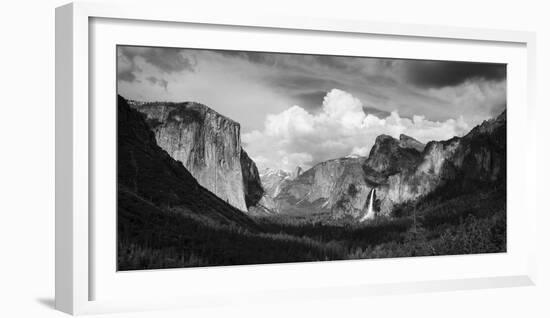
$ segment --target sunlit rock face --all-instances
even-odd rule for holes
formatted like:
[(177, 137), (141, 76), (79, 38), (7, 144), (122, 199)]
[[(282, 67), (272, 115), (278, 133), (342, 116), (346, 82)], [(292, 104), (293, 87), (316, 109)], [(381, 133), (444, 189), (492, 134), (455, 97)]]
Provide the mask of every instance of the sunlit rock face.
[[(379, 215), (388, 215), (391, 211), (395, 202), (392, 198), (395, 194), (395, 190), (390, 187), (391, 183), (390, 180), (397, 178), (403, 173), (413, 169), (422, 161), (422, 155), (425, 145), (411, 137), (401, 134), (399, 140), (387, 135), (381, 135), (377, 137), (368, 157), (363, 166), (366, 179), (375, 185), (376, 190), (377, 208), (376, 213)], [(408, 186), (407, 182), (403, 183)]]
[(265, 195), (273, 198), (277, 196), (280, 192), (282, 187), (292, 180), (295, 179), (301, 175), (303, 171), (301, 167), (297, 166), (294, 170), (292, 174), (283, 170), (267, 168), (260, 172), (260, 176), (262, 183), (263, 188), (265, 191)]
[(475, 184), (486, 183), (505, 182), (506, 170), (506, 114), (504, 113), (496, 118), (483, 123), (464, 136), (442, 141), (432, 141), (425, 145), (409, 136), (401, 135), (398, 139), (385, 135), (378, 136), (367, 158), (358, 157), (337, 159), (319, 163), (296, 178), (287, 180), (279, 187), (279, 191), (270, 203), (280, 213), (297, 213), (330, 212), (334, 219), (349, 217), (359, 220), (365, 216), (368, 208), (368, 199), (371, 189), (376, 189), (374, 208), (377, 215), (390, 215), (395, 205), (418, 199), (449, 183), (453, 183), (453, 189), (465, 189)]
[(366, 207), (367, 197), (372, 187), (365, 179), (362, 166), (366, 158), (341, 158), (320, 163), (300, 174), (297, 178), (289, 180), (281, 187), (280, 191), (273, 199), (276, 208), (279, 213), (296, 214), (305, 214), (319, 212), (331, 212), (332, 216), (337, 219), (347, 216), (357, 218), (361, 216)]
[(365, 165), (375, 171), (384, 175), (391, 175), (414, 166), (420, 161), (421, 155), (424, 145), (411, 137), (401, 135), (399, 140), (387, 135), (381, 135), (376, 138), (374, 146), (372, 147)]
[(423, 151), (426, 145), (417, 140), (411, 137), (404, 134), (399, 135), (399, 145), (401, 148), (408, 149), (413, 149), (419, 152)]
[(461, 138), (457, 137), (444, 141), (433, 141), (427, 144), (422, 154), (422, 159), (418, 165), (411, 169), (405, 169), (399, 173), (389, 176), (384, 188), (386, 195), (381, 204), (382, 213), (388, 213), (395, 204), (411, 201), (428, 194), (438, 187), (451, 182), (456, 189), (466, 188), (474, 184), (484, 183), (505, 182), (506, 174), (506, 115), (504, 111), (499, 117), (485, 122), (471, 130), (468, 134)]
[(382, 213), (389, 213), (394, 204), (401, 203), (415, 199), (430, 192), (438, 186), (442, 178), (449, 177), (451, 172), (447, 167), (448, 161), (455, 153), (458, 146), (458, 137), (445, 142), (431, 142), (426, 145), (425, 150), (421, 155), (419, 160), (415, 166), (410, 166), (395, 174), (389, 176), (386, 182), (386, 186), (383, 190), (386, 195), (384, 204), (381, 209)]
[[(350, 157), (335, 159), (320, 163), (300, 174), (295, 178), (290, 178), (280, 187), (280, 191), (272, 197), (273, 208), (280, 213), (286, 213), (295, 214), (300, 213), (327, 212), (335, 219), (349, 218), (359, 220), (367, 213), (369, 196), (374, 187), (377, 191), (376, 198), (377, 202), (376, 207), (385, 211), (390, 211), (392, 206), (390, 201), (386, 199), (389, 188), (387, 184), (388, 176), (398, 173), (403, 170), (412, 168), (421, 161), (421, 152), (417, 149), (423, 149), (424, 145), (410, 137), (403, 135), (398, 139), (386, 135), (382, 135), (377, 138), (368, 157)], [(385, 201), (388, 207), (381, 206)]]
[(282, 170), (276, 169), (266, 169), (260, 172), (260, 176), (264, 190), (266, 195), (270, 197), (276, 197), (279, 193), (282, 186), (292, 178), (290, 173)]
[(248, 206), (253, 205), (258, 202), (261, 197), (261, 185), (258, 172), (255, 164), (241, 148), (240, 131), (240, 124), (218, 113), (204, 105), (191, 102), (184, 103), (146, 103), (133, 106), (139, 111), (146, 114), (148, 124), (154, 132), (158, 145), (169, 153), (171, 157), (183, 163), (200, 184), (233, 206), (245, 212)]
[(292, 175), (286, 171), (268, 168), (260, 171), (259, 175), (264, 192), (259, 202), (248, 211), (255, 215), (270, 215), (279, 213), (276, 203), (274, 199), (280, 192), (282, 187), (292, 179)]
[(176, 207), (209, 222), (239, 226), (252, 231), (257, 230), (257, 226), (253, 220), (200, 185), (182, 163), (173, 159), (168, 153), (157, 145), (156, 139), (145, 120), (145, 116), (130, 107), (123, 97), (118, 96), (117, 114), (118, 130), (117, 134), (118, 142), (118, 155), (117, 184), (118, 188), (117, 207), (120, 222), (127, 225), (129, 215), (137, 216), (135, 208), (143, 207), (140, 202), (146, 202), (148, 209), (159, 207)]
[(375, 188), (374, 209), (377, 215), (389, 215), (396, 205), (409, 201), (413, 201), (432, 192), (442, 185), (452, 183), (457, 189), (469, 187), (473, 184), (506, 182), (506, 113), (481, 124), (464, 136), (442, 141), (431, 141), (425, 145), (411, 137), (404, 135), (395, 138), (385, 135), (378, 136), (368, 157), (346, 157), (319, 163), (304, 172), (298, 167), (292, 173), (276, 170), (258, 171), (255, 164), (241, 147), (239, 124), (203, 105), (195, 103), (140, 103), (131, 105), (147, 115), (147, 123), (154, 133), (158, 144), (173, 158), (181, 162), (200, 184), (234, 207), (255, 214), (299, 214), (328, 213), (335, 219), (350, 218), (358, 220), (364, 217), (368, 207), (369, 192)]

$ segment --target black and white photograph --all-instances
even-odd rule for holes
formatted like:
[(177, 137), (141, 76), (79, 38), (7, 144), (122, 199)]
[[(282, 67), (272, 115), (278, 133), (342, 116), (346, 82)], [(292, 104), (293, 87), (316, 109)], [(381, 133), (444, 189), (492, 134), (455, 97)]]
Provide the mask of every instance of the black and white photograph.
[(506, 110), (507, 104), (507, 64), (285, 53), (118, 45), (116, 49), (117, 74), (117, 267), (119, 271), (153, 269), (413, 257), (494, 253), (507, 252), (506, 186), (507, 158)]
[(31, 0), (6, 2), (0, 24), (4, 46), (2, 52), (3, 103), (0, 210), (3, 214), (0, 318), (34, 317), (199, 318), (370, 318), (550, 318), (550, 266), (548, 197), (550, 121), (550, 21), (545, 1), (466, 0), (455, 3), (431, 0), (355, 1), (321, 2), (312, 0), (253, 1), (99, 0)]

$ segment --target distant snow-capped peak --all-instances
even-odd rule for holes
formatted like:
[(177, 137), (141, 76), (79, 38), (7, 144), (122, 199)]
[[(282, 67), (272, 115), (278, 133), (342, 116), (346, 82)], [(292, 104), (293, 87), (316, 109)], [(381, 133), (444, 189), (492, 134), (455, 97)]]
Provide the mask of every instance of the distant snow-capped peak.
[(281, 169), (267, 168), (266, 168), (261, 171), (260, 170), (260, 175), (263, 176), (267, 177), (270, 176), (278, 176), (282, 178), (286, 177), (290, 175), (291, 174)]

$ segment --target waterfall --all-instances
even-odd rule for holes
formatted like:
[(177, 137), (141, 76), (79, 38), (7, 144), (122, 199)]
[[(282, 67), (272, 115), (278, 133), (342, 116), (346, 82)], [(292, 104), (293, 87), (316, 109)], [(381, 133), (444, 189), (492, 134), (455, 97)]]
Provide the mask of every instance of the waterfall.
[(373, 208), (375, 192), (375, 188), (374, 188), (370, 191), (369, 196), (370, 196), (368, 206), (367, 212), (360, 221), (363, 222), (370, 219), (373, 219), (375, 216), (374, 208)]

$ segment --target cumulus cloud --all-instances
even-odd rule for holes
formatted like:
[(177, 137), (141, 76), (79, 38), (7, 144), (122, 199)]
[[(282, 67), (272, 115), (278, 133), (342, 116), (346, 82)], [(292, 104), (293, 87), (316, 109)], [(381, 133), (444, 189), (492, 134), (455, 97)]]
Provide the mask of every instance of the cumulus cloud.
[(353, 147), (352, 152), (351, 150), (350, 156), (357, 156), (364, 157), (368, 155), (370, 151), (367, 147)]
[[(506, 64), (473, 63), (456, 61), (428, 61), (359, 57), (257, 52), (119, 46), (118, 51), (118, 92), (129, 99), (152, 101), (195, 101), (200, 102), (239, 122), (244, 132), (261, 128), (267, 114), (278, 114), (292, 105), (297, 105), (313, 115), (323, 113), (322, 100), (328, 91), (336, 87), (350, 93), (363, 103), (365, 113), (385, 118), (393, 111), (398, 111), (399, 116), (410, 118), (416, 114), (421, 114), (431, 121), (443, 121), (463, 115), (467, 124), (474, 124), (499, 114), (506, 104)], [(166, 81), (169, 85), (147, 80), (150, 76)], [(475, 92), (475, 97), (465, 95), (468, 91)]]
[(468, 132), (471, 128), (462, 118), (439, 121), (431, 121), (422, 116), (413, 116), (409, 118), (401, 117), (397, 111), (393, 111), (387, 117), (379, 117), (373, 114), (365, 113), (365, 108), (361, 101), (348, 92), (337, 89), (331, 89), (326, 95), (323, 100), (320, 112), (313, 114), (299, 106), (295, 105), (277, 114), (271, 114), (267, 116), (262, 130), (255, 130), (244, 134), (242, 139), (247, 151), (261, 168), (276, 168), (291, 171), (298, 165), (308, 168), (320, 162), (350, 155), (366, 156), (374, 143), (376, 137), (381, 134), (386, 134), (396, 137), (403, 133), (424, 142), (432, 140), (442, 140), (463, 135)]
[(470, 124), (479, 123), (488, 118), (498, 116), (506, 107), (506, 95), (507, 90), (506, 81), (497, 81), (478, 79), (472, 79), (466, 81), (459, 85), (453, 87), (433, 88), (428, 90), (427, 94), (446, 101), (450, 104), (449, 109), (453, 110), (456, 114), (460, 113), (469, 114), (467, 120)]

